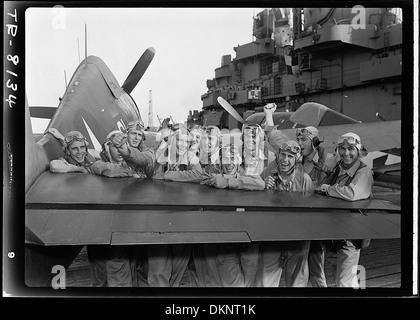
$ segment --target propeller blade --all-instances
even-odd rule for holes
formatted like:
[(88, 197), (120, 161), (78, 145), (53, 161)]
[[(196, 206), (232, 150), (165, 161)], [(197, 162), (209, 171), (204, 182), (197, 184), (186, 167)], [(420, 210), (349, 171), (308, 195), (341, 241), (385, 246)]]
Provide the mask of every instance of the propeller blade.
[(57, 109), (57, 107), (53, 107), (35, 106), (31, 106), (29, 109), (31, 117), (36, 118), (52, 119), (52, 118), (55, 113)]
[(244, 120), (240, 115), (226, 100), (219, 96), (217, 99), (217, 100), (222, 107), (239, 122), (244, 123)]
[(137, 62), (133, 68), (125, 81), (122, 86), (122, 87), (126, 93), (130, 94), (144, 74), (151, 62), (155, 54), (155, 49), (151, 47), (149, 47), (142, 55)]

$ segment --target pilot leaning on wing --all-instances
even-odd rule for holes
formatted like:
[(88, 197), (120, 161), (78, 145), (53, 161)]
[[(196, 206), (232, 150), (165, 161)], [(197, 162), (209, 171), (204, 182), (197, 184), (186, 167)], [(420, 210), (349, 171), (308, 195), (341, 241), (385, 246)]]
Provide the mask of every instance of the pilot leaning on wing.
[(243, 169), (247, 175), (260, 175), (264, 169), (265, 163), (266, 158), (264, 154), (264, 145), (265, 135), (264, 131), (260, 125), (254, 124), (245, 124), (242, 129), (243, 151)]
[[(311, 178), (315, 187), (317, 187), (327, 174), (335, 165), (338, 159), (330, 154), (327, 154), (321, 144), (322, 142), (319, 138), (319, 134), (318, 129), (312, 126), (307, 126), (309, 127), (296, 129), (296, 139), (301, 149), (301, 156), (299, 160), (302, 163), (304, 170)], [(309, 273), (309, 278), (313, 287), (327, 287), (327, 283), (324, 270), (325, 248), (323, 241), (319, 240), (312, 240), (308, 257)], [(280, 130), (274, 130), (273, 114), (277, 108), (275, 103), (265, 105), (264, 110), (266, 118), (266, 125), (265, 129), (267, 134), (269, 143), (276, 147), (277, 144), (281, 143), (284, 137)]]
[[(164, 178), (165, 181), (198, 182), (202, 179), (201, 174), (202, 170), (197, 157), (194, 153), (189, 151), (189, 132), (186, 127), (181, 127), (176, 130), (171, 132), (167, 141), (163, 140), (162, 141), (156, 152), (158, 165), (154, 178), (158, 179)], [(184, 273), (187, 268), (191, 253), (191, 245), (185, 244), (173, 244), (169, 245), (164, 244), (156, 246), (147, 246), (148, 264), (148, 283), (150, 287), (179, 287), (181, 281)], [(165, 154), (167, 149), (167, 156)]]
[(203, 171), (208, 174), (212, 174), (214, 173), (218, 174), (222, 173), (220, 162), (221, 135), (220, 129), (214, 125), (210, 125), (202, 128), (203, 134), (200, 141), (199, 154), (199, 161), (202, 167)]
[(163, 179), (166, 181), (189, 182), (200, 182), (202, 179), (202, 169), (198, 158), (194, 152), (190, 150), (190, 131), (185, 127), (181, 126), (169, 134), (167, 142), (163, 139), (156, 151), (157, 162), (156, 173), (154, 177), (156, 179)]
[[(61, 142), (66, 155), (58, 160), (52, 160), (50, 163), (50, 171), (58, 173), (83, 172), (84, 173), (101, 174), (110, 177), (121, 177), (132, 176), (132, 170), (120, 166), (111, 162), (97, 161), (88, 153), (87, 149), (88, 143), (85, 137), (78, 131), (69, 131)], [(129, 260), (128, 251), (128, 247), (103, 245), (88, 245), (87, 249), (93, 287), (132, 287), (132, 272)], [(57, 137), (61, 139), (61, 135), (53, 129), (52, 133)]]
[(112, 141), (113, 145), (117, 148), (123, 158), (130, 167), (134, 169), (141, 178), (153, 178), (155, 167), (155, 153), (145, 145), (144, 140), (145, 142), (144, 126), (142, 122), (137, 120), (128, 123), (127, 128), (124, 133), (117, 133), (113, 136)]
[(52, 160), (50, 163), (50, 171), (56, 173), (80, 172), (85, 173), (92, 173), (92, 166), (96, 160), (93, 156), (89, 154), (87, 148), (89, 144), (84, 136), (78, 131), (71, 131), (66, 134), (64, 138), (57, 132), (50, 132), (55, 135), (60, 141), (62, 145), (63, 150), (65, 153), (64, 157), (62, 157), (56, 160)]
[[(262, 248), (259, 271), (258, 270), (256, 285), (259, 287), (278, 287), (280, 282), (282, 271), (285, 270), (286, 287), (306, 287), (308, 282), (309, 275), (308, 266), (308, 257), (310, 241), (281, 241), (279, 242), (263, 242)], [(299, 192), (305, 195), (313, 192), (313, 184), (311, 179), (307, 173), (305, 173), (301, 164), (297, 164), (297, 160), (300, 155), (300, 148), (296, 141), (289, 140), (281, 145), (276, 155), (276, 160), (270, 163), (264, 170), (261, 176), (266, 182), (266, 188), (289, 192)]]
[[(362, 144), (359, 135), (352, 133), (347, 133), (339, 137), (337, 151), (340, 156), (340, 160), (330, 175), (326, 177), (316, 191), (326, 195), (350, 201), (354, 201), (369, 198), (371, 195), (372, 187), (374, 182), (373, 177), (372, 170), (363, 163), (360, 158), (366, 155), (367, 151)], [(369, 240), (333, 240), (332, 243), (336, 253), (336, 287), (358, 287), (356, 271), (360, 255), (360, 249), (368, 245)]]
[[(250, 244), (226, 244), (212, 245), (217, 248), (216, 259), (216, 265), (222, 287), (251, 287), (255, 285), (255, 279), (258, 267), (259, 255), (259, 243), (254, 242)], [(242, 159), (238, 147), (233, 144), (227, 144), (222, 147), (221, 165), (223, 174), (212, 174), (200, 183), (219, 188), (225, 188), (247, 190), (265, 190), (265, 183), (259, 175), (246, 175), (242, 166)]]
[[(305, 171), (311, 178), (315, 187), (325, 178), (326, 174), (323, 168), (327, 158), (327, 154), (321, 145), (322, 142), (319, 138), (318, 130), (312, 126), (307, 126), (309, 127), (296, 129), (296, 139), (301, 149), (301, 162)], [(309, 274), (309, 280), (311, 281), (312, 287), (327, 287), (327, 284), (324, 269), (325, 251), (325, 247), (322, 240), (313, 240), (312, 239), (308, 258)], [(329, 158), (334, 159), (334, 156)]]

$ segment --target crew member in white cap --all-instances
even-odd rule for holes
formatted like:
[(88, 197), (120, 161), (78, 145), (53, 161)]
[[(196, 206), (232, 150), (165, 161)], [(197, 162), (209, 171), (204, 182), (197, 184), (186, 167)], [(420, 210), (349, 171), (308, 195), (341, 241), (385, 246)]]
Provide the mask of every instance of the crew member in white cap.
[[(372, 170), (363, 163), (360, 159), (366, 155), (367, 151), (362, 144), (360, 138), (357, 134), (349, 132), (339, 137), (337, 151), (340, 156), (340, 160), (331, 174), (324, 179), (316, 191), (327, 195), (349, 201), (355, 201), (369, 198), (371, 196), (372, 188), (374, 182), (373, 177)], [(358, 287), (357, 275), (357, 267), (360, 255), (360, 249), (369, 245), (369, 239), (361, 240), (336, 240), (332, 241), (335, 250), (337, 255), (336, 260), (336, 287)]]

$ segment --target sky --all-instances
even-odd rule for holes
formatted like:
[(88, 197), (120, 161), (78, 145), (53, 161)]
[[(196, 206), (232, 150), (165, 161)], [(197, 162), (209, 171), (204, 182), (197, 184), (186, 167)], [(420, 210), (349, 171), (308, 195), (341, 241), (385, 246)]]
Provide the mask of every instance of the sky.
[[(85, 57), (85, 23), (87, 27), (87, 55), (95, 55), (105, 62), (121, 86), (139, 58), (148, 47), (153, 47), (157, 53), (140, 81), (131, 93), (139, 108), (144, 124), (148, 123), (149, 91), (152, 91), (153, 125), (159, 125), (157, 115), (161, 119), (171, 116), (176, 123), (185, 121), (190, 110), (202, 110), (201, 95), (207, 92), (206, 79), (214, 79), (214, 70), (221, 65), (222, 56), (231, 54), (232, 60), (236, 56), (233, 48), (253, 41), (252, 30), (254, 16), (264, 8), (74, 8), (52, 7), (50, 8), (28, 8), (26, 14), (26, 90), (29, 106), (57, 106), (66, 86), (79, 64)], [(34, 133), (43, 132), (49, 121), (44, 119), (31, 119)]]

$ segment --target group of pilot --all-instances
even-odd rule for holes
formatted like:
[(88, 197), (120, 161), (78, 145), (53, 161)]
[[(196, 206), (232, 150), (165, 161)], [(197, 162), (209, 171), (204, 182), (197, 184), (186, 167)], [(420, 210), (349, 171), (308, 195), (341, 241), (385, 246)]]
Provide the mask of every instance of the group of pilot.
[[(100, 153), (100, 159), (93, 157), (88, 151), (88, 141), (79, 131), (72, 131), (66, 134), (61, 141), (65, 155), (61, 158), (50, 162), (50, 171), (59, 173), (74, 172), (90, 173), (114, 178), (125, 177), (195, 183), (199, 183), (211, 187), (261, 191), (271, 189), (287, 192), (300, 192), (303, 196), (315, 192), (350, 201), (370, 198), (373, 184), (372, 170), (359, 159), (367, 154), (359, 136), (353, 133), (344, 134), (338, 138), (335, 154), (327, 154), (321, 145), (317, 128), (309, 127), (296, 129), (296, 140), (285, 140), (281, 132), (274, 127), (273, 114), (276, 104), (269, 104), (264, 107), (266, 122), (264, 128), (254, 124), (244, 124), (239, 138), (224, 139), (220, 129), (212, 125), (205, 127), (194, 125), (189, 128), (182, 125), (160, 130), (160, 144), (154, 151), (146, 146), (144, 124), (140, 121), (130, 122), (124, 131), (115, 130), (109, 133)], [(123, 287), (139, 286), (162, 287), (179, 287), (185, 271), (192, 264), (198, 287), (279, 287), (283, 270), (287, 287), (306, 287), (310, 281), (311, 287), (327, 287), (324, 265), (326, 252), (332, 252), (336, 256), (335, 287), (358, 287), (356, 272), (361, 250), (367, 241), (342, 239), (331, 241), (316, 240), (256, 242), (244, 244), (180, 244), (125, 246), (87, 245), (91, 274), (92, 286)], [(275, 151), (275, 157), (271, 162), (264, 154), (265, 140)]]

